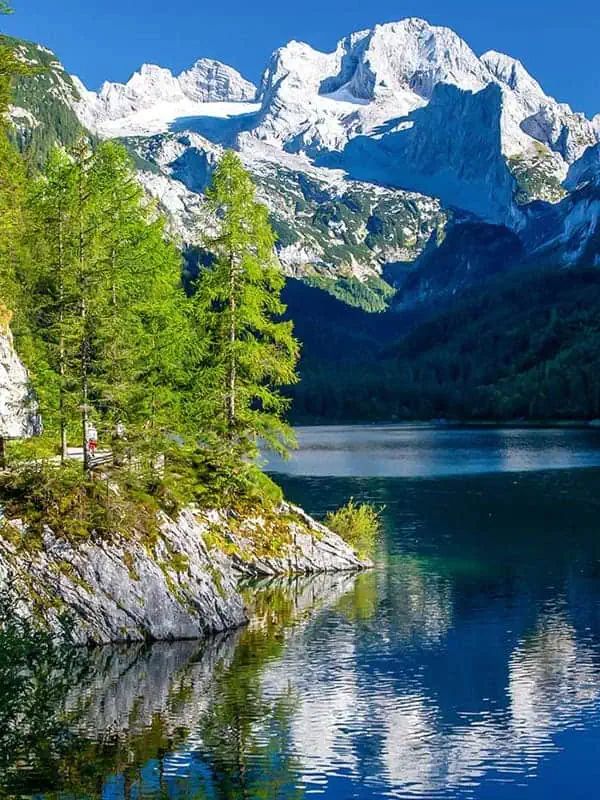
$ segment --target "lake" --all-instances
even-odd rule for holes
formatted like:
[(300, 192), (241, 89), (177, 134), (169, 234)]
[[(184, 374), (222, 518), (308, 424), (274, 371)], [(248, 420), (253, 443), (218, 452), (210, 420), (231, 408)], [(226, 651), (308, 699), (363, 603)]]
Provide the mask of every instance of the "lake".
[(428, 426), (356, 426), (300, 429), (300, 450), (289, 463), (272, 460), (270, 467), (290, 498), (318, 517), (352, 497), (383, 507), (384, 530), (374, 570), (359, 576), (343, 575), (262, 584), (253, 595), (254, 621), (250, 627), (202, 644), (191, 642), (98, 650), (68, 700), (72, 729), (57, 745), (35, 741), (11, 788), (20, 795), (119, 798), (298, 798), (318, 796), (331, 800), (386, 798), (560, 799), (595, 797), (600, 780), (600, 430), (435, 429)]

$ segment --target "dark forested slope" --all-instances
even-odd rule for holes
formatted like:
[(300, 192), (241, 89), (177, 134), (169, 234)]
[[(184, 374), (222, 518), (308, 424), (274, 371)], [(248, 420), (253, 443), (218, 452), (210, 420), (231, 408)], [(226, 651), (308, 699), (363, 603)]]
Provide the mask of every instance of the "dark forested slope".
[(402, 314), (358, 315), (351, 318), (343, 313), (306, 316), (305, 304), (287, 298), (300, 335), (306, 342), (301, 369), (303, 380), (293, 391), (295, 420), (373, 420), (445, 417), (472, 419), (588, 419), (600, 416), (600, 270), (580, 268), (504, 274), (466, 292), (446, 306), (446, 310), (419, 321)]

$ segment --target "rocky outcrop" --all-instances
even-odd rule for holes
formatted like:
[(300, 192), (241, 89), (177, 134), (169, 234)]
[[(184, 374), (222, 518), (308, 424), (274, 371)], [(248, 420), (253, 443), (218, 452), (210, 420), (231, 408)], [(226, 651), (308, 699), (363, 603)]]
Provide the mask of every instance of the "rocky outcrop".
[(369, 565), (358, 559), (356, 553), (336, 534), (315, 520), (298, 507), (285, 503), (281, 507), (281, 514), (287, 518), (291, 540), (283, 549), (280, 555), (261, 555), (252, 545), (251, 540), (241, 540), (240, 554), (234, 557), (234, 566), (240, 573), (250, 576), (300, 575), (352, 571)]
[(24, 438), (32, 436), (39, 432), (40, 423), (26, 370), (16, 354), (10, 332), (7, 327), (2, 325), (0, 319), (0, 438)]
[[(123, 641), (192, 639), (238, 627), (247, 621), (247, 613), (239, 588), (240, 579), (253, 576), (299, 574), (357, 570), (368, 566), (337, 536), (295, 507), (283, 504), (276, 514), (246, 518), (220, 513), (185, 510), (176, 521), (164, 517), (156, 539), (129, 538), (95, 539), (75, 544), (59, 538), (47, 529), (38, 548), (25, 547), (27, 539), (22, 523), (5, 521), (0, 540), (0, 585), (12, 582), (18, 588), (22, 613), (39, 615), (52, 630), (61, 631), (61, 617), (66, 614), (72, 621), (76, 641), (82, 645)], [(277, 536), (277, 545), (270, 539)]]
[(501, 142), (502, 90), (495, 84), (475, 93), (459, 89), (451, 85), (437, 84), (428, 105), (382, 129), (378, 136), (357, 136), (348, 143), (339, 162), (353, 178), (421, 191), (440, 198), (443, 204), (456, 205), (477, 215), (494, 224), (509, 224), (517, 212), (513, 207), (515, 184), (502, 155)]

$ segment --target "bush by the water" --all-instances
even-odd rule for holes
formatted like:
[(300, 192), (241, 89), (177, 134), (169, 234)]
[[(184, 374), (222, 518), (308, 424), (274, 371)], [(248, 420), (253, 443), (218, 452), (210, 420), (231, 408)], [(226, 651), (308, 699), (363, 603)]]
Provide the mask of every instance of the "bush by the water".
[(366, 558), (372, 555), (381, 526), (380, 516), (381, 512), (368, 503), (357, 504), (352, 497), (346, 505), (332, 512), (328, 513), (325, 519), (325, 524), (333, 531), (342, 537), (358, 554), (362, 558)]

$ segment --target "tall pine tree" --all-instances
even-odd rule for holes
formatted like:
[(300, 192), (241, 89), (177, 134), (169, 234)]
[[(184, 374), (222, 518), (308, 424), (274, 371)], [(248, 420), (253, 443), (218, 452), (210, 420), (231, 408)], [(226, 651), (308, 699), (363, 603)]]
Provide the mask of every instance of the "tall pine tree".
[(200, 414), (218, 442), (240, 457), (255, 457), (260, 439), (279, 452), (285, 453), (294, 440), (292, 431), (283, 419), (289, 402), (280, 394), (279, 387), (297, 382), (296, 367), (300, 347), (293, 335), (292, 323), (278, 320), (286, 309), (279, 297), (285, 281), (278, 267), (274, 250), (275, 236), (269, 223), (267, 208), (256, 201), (254, 184), (235, 153), (227, 151), (216, 168), (207, 196), (208, 207), (216, 228), (215, 234), (206, 238), (204, 246), (215, 255), (212, 266), (201, 271), (195, 296), (197, 324), (206, 337), (207, 356), (197, 391)]
[(85, 433), (93, 423), (109, 447), (116, 427), (127, 430), (128, 450), (136, 449), (139, 460), (144, 449), (152, 463), (170, 433), (178, 430), (179, 397), (176, 389), (183, 367), (188, 319), (185, 310), (186, 298), (180, 284), (181, 256), (164, 235), (164, 223), (137, 184), (133, 166), (122, 146), (105, 142), (93, 153), (83, 141), (71, 156), (56, 149), (42, 177), (36, 182), (30, 206), (34, 257), (25, 277), (32, 330), (29, 363), (47, 421), (58, 420), (62, 454), (66, 451), (67, 437), (84, 445), (84, 468), (89, 469)]

